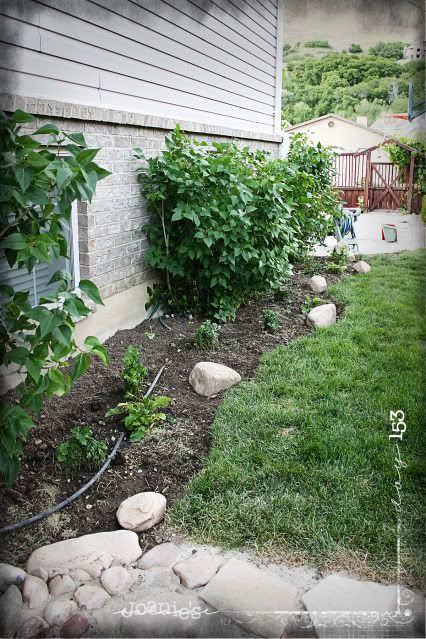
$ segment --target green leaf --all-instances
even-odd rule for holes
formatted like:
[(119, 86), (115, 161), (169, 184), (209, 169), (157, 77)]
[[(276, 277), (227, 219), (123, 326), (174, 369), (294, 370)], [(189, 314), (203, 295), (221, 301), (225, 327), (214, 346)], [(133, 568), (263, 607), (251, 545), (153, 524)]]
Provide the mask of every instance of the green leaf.
[(97, 304), (104, 305), (104, 304), (100, 296), (99, 291), (97, 287), (93, 282), (89, 280), (84, 279), (79, 281), (79, 288), (92, 300)]
[(74, 361), (74, 366), (71, 378), (73, 383), (77, 381), (88, 369), (90, 366), (90, 356), (86, 353), (79, 353), (76, 357)]
[(39, 381), (43, 364), (42, 361), (30, 358), (27, 358), (24, 363), (25, 366), (30, 376), (36, 384)]
[(100, 150), (99, 148), (94, 148), (96, 149), (85, 149), (81, 151), (76, 155), (76, 159), (79, 163), (84, 165), (90, 163), (95, 157)]
[(35, 131), (33, 135), (50, 134), (58, 135), (60, 134), (60, 130), (54, 125), (50, 124), (46, 124), (41, 127)]
[(34, 116), (19, 109), (17, 109), (11, 116), (11, 120), (16, 123), (20, 123), (33, 122), (37, 119)]
[(105, 347), (99, 342), (98, 338), (92, 336), (88, 336), (85, 340), (84, 345), (87, 347), (88, 351), (92, 353), (101, 359), (103, 363), (107, 366), (109, 365), (109, 357)]
[(84, 137), (82, 133), (65, 133), (64, 131), (64, 135), (69, 139), (77, 144), (77, 145), (87, 147), (86, 142)]
[(26, 236), (20, 233), (12, 233), (4, 238), (0, 243), (0, 247), (4, 249), (10, 249), (16, 251), (22, 250), (27, 248)]
[(73, 279), (72, 278), (71, 274), (67, 271), (63, 269), (62, 269), (55, 272), (50, 279), (48, 283), (49, 285), (56, 282), (61, 281), (69, 282)]
[(59, 192), (67, 182), (70, 182), (73, 176), (73, 172), (65, 165), (57, 171), (56, 178), (56, 185)]

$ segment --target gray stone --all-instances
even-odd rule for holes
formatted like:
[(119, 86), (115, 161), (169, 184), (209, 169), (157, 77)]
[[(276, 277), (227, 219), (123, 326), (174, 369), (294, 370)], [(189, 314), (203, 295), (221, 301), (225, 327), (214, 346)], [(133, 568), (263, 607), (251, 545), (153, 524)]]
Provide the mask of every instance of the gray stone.
[(65, 593), (72, 592), (76, 589), (76, 585), (72, 578), (68, 575), (57, 575), (50, 581), (49, 586), (49, 590), (52, 596), (59, 596)]
[(353, 264), (353, 269), (358, 273), (367, 273), (371, 270), (371, 266), (365, 261), (361, 260)]
[(8, 587), (8, 586), (13, 584), (18, 585), (22, 584), (26, 576), (26, 572), (23, 570), (14, 566), (4, 563), (0, 563), (0, 594), (4, 592)]
[(34, 616), (27, 619), (24, 623), (20, 625), (14, 636), (17, 639), (30, 639), (38, 637), (43, 634), (45, 630), (49, 628), (49, 626), (45, 620), (39, 616)]
[(330, 303), (314, 307), (309, 313), (307, 317), (307, 324), (315, 329), (319, 328), (323, 328), (331, 325), (336, 323), (336, 306)]
[(135, 591), (139, 586), (144, 590), (149, 590), (168, 589), (174, 592), (180, 583), (178, 576), (170, 569), (158, 568), (153, 568), (148, 571), (144, 571), (142, 579), (132, 586), (132, 591)]
[(182, 584), (189, 589), (193, 589), (205, 585), (212, 579), (219, 569), (223, 561), (221, 557), (212, 556), (206, 553), (198, 553), (185, 560), (178, 563), (173, 569), (180, 579)]
[(326, 279), (322, 276), (318, 275), (314, 275), (314, 276), (310, 278), (309, 283), (310, 287), (313, 292), (313, 293), (318, 294), (323, 293), (327, 288), (327, 284)]
[(121, 564), (130, 564), (137, 560), (142, 554), (137, 535), (133, 531), (118, 530), (116, 531), (96, 533), (62, 541), (39, 548), (32, 553), (27, 563), (27, 571), (31, 572), (40, 566), (46, 569), (59, 569), (66, 572), (70, 569), (83, 569), (94, 577), (99, 577), (103, 569), (108, 568), (114, 560)]
[(189, 381), (195, 392), (201, 396), (208, 397), (233, 386), (241, 381), (241, 376), (233, 369), (224, 365), (211, 362), (199, 362), (194, 367), (190, 374)]
[(233, 619), (251, 632), (268, 637), (281, 637), (291, 616), (289, 612), (294, 609), (297, 591), (294, 586), (271, 574), (261, 570), (243, 561), (232, 559), (225, 564), (200, 593), (201, 598), (214, 608)]
[(46, 583), (41, 579), (32, 575), (27, 575), (24, 581), (22, 593), (23, 599), (30, 609), (40, 609), (44, 607), (49, 597), (49, 592)]
[(48, 603), (44, 610), (43, 615), (48, 624), (52, 626), (61, 626), (67, 622), (77, 611), (77, 605), (74, 601), (67, 599), (57, 599)]
[(156, 546), (143, 555), (141, 559), (138, 562), (138, 567), (145, 570), (156, 567), (167, 568), (172, 568), (175, 563), (181, 558), (181, 550), (174, 543), (164, 543)]
[[(375, 632), (380, 631), (384, 628), (380, 621), (380, 616), (395, 612), (397, 603), (397, 588), (393, 585), (386, 586), (366, 581), (359, 581), (334, 574), (323, 579), (320, 583), (303, 595), (302, 600), (305, 607), (309, 613), (317, 634), (321, 638), (337, 637), (378, 636)], [(376, 624), (372, 623), (373, 616), (368, 616), (368, 613), (377, 613)], [(385, 625), (391, 625), (389, 618)]]
[(102, 585), (107, 592), (112, 596), (116, 595), (120, 593), (128, 587), (130, 579), (128, 571), (124, 567), (118, 566), (109, 568), (102, 573), (101, 577), (101, 581)]
[(81, 582), (88, 581), (92, 579), (92, 576), (86, 571), (82, 569), (71, 569), (69, 572), (70, 577), (76, 582)]
[(151, 528), (163, 519), (165, 513), (167, 501), (162, 494), (154, 492), (143, 492), (132, 496), (121, 503), (116, 516), (121, 527), (134, 531), (139, 532), (147, 530)]
[(20, 618), (20, 614), (22, 607), (22, 596), (17, 586), (12, 584), (6, 590), (0, 598), (0, 637), (12, 637), (19, 626), (21, 622)]
[(80, 607), (84, 607), (88, 610), (101, 609), (110, 598), (110, 595), (101, 587), (94, 585), (82, 585), (74, 592), (74, 597)]

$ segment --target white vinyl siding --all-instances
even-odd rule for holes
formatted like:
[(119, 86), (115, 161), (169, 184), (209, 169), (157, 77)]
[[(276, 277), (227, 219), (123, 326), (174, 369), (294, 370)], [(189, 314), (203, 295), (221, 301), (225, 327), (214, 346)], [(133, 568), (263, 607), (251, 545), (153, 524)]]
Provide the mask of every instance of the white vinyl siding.
[(264, 133), (274, 133), (277, 129), (279, 97), (276, 80), (281, 58), (279, 43), (282, 36), (280, 0), (99, 0), (0, 0), (0, 55), (1, 81), (10, 93), (111, 108)]

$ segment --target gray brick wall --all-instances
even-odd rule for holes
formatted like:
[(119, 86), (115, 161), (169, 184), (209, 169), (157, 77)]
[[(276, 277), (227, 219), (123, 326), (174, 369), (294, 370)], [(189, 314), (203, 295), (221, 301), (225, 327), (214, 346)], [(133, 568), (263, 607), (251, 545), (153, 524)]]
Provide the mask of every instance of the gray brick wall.
[[(36, 127), (51, 121), (65, 131), (80, 131), (84, 133), (88, 146), (101, 148), (96, 161), (111, 172), (111, 176), (100, 182), (92, 203), (79, 203), (78, 211), (80, 265), (81, 278), (91, 278), (97, 284), (105, 298), (143, 282), (153, 275), (144, 259), (147, 247), (147, 240), (141, 228), (147, 220), (147, 207), (141, 193), (135, 169), (142, 163), (132, 157), (133, 149), (140, 146), (148, 158), (157, 155), (165, 148), (165, 137), (173, 126), (174, 122), (151, 117), (154, 125), (143, 115), (131, 119), (127, 113), (121, 119), (115, 115), (112, 122), (101, 121), (104, 115), (98, 108), (85, 119), (84, 107), (72, 112), (73, 118), (57, 117), (71, 111), (52, 109), (20, 103), (14, 104), (14, 108), (23, 108), (33, 113), (42, 112), (37, 118)], [(223, 134), (198, 131), (204, 125), (195, 125), (191, 136), (198, 139), (229, 141), (234, 133), (243, 145), (267, 150), (276, 157), (279, 152), (279, 137), (262, 135), (260, 140), (253, 139), (253, 134), (244, 138), (239, 131)], [(141, 117), (146, 118), (141, 126), (138, 121)], [(186, 130), (192, 131), (186, 122)], [(50, 115), (43, 115), (47, 110)]]

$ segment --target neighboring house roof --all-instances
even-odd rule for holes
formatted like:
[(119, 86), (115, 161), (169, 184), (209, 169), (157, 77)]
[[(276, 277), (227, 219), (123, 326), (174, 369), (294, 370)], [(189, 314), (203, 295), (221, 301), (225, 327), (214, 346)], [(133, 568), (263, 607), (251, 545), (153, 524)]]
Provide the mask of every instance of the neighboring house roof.
[(383, 131), (357, 122), (343, 117), (332, 113), (331, 113), (294, 125), (285, 129), (286, 132), (289, 133), (297, 130), (297, 129), (306, 127), (306, 126), (323, 120), (330, 119), (335, 119), (351, 125), (355, 127), (375, 133), (383, 137)]
[(382, 115), (375, 121), (374, 126), (375, 127), (382, 130), (386, 135), (396, 135), (408, 137), (412, 137), (420, 133), (425, 131), (426, 119), (426, 113), (410, 122), (407, 118), (407, 114), (402, 114)]

